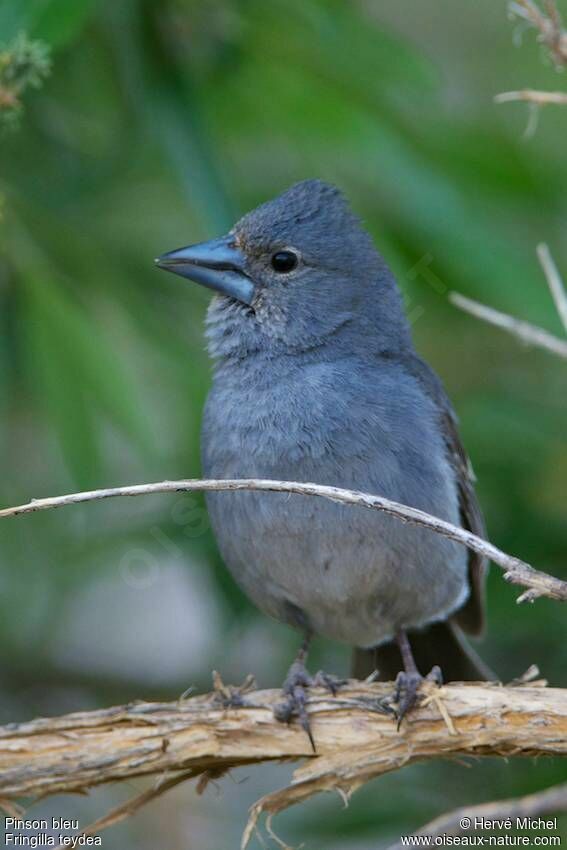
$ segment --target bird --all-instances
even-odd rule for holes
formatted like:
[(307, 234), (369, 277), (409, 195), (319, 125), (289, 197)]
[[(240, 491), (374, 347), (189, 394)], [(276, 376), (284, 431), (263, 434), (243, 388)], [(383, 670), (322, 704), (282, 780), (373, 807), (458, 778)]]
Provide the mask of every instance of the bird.
[[(208, 478), (256, 478), (308, 482), (377, 494), (424, 511), (484, 537), (483, 517), (475, 493), (473, 472), (459, 436), (457, 418), (438, 376), (415, 351), (398, 284), (365, 228), (337, 187), (316, 178), (302, 181), (243, 216), (225, 236), (165, 253), (155, 261), (159, 267), (214, 290), (206, 318), (206, 337), (214, 368), (202, 423), (202, 467)], [(353, 646), (353, 675), (397, 681), (393, 701), (399, 723), (417, 702), (422, 679), (471, 680), (490, 678), (490, 672), (462, 635), (482, 633), (484, 623), (486, 562), (482, 556), (429, 529), (405, 524), (391, 516), (317, 498), (271, 491), (207, 492), (206, 500), (213, 531), (225, 564), (248, 596), (262, 612), (299, 630), (304, 639), (284, 683), (278, 719), (297, 717), (310, 735), (306, 706), (309, 686), (322, 683), (334, 691), (340, 682), (325, 674), (310, 676), (306, 658), (313, 635), (328, 638)]]

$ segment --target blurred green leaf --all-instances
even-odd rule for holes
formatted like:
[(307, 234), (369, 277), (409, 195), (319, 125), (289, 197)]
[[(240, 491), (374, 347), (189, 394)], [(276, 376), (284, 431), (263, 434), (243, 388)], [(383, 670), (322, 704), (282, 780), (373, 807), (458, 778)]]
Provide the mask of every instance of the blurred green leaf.
[(31, 276), (26, 279), (26, 293), (29, 312), (24, 323), (31, 357), (31, 386), (36, 386), (45, 399), (77, 481), (84, 485), (91, 485), (98, 472), (100, 463), (100, 445), (96, 435), (100, 427), (96, 417), (103, 413), (142, 454), (152, 454), (152, 438), (146, 426), (146, 418), (139, 415), (139, 406), (132, 385), (125, 372), (117, 354), (101, 332), (50, 280)]
[(46, 40), (51, 46), (58, 48), (68, 43), (80, 33), (94, 5), (92, 0), (0, 0), (0, 37), (7, 39), (16, 37), (21, 31), (25, 30), (35, 37)]
[(91, 0), (48, 0), (42, 4), (38, 4), (38, 8), (33, 20), (32, 31), (35, 35), (45, 40), (56, 48), (65, 46), (80, 34), (93, 10), (95, 3)]

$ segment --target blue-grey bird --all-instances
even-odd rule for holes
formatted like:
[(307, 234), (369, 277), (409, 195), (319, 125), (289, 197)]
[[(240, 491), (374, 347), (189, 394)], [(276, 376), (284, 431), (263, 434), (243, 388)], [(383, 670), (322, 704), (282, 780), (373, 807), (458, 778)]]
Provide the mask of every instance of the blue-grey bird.
[[(159, 258), (158, 265), (215, 290), (207, 316), (208, 349), (214, 361), (214, 380), (206, 405), (202, 430), (203, 473), (209, 478), (258, 478), (321, 483), (382, 495), (483, 535), (483, 520), (475, 496), (470, 466), (458, 435), (455, 414), (437, 376), (415, 352), (395, 279), (338, 189), (318, 180), (307, 180), (245, 215), (225, 237), (170, 252)], [(439, 664), (446, 679), (481, 679), (487, 670), (462, 639), (460, 628), (478, 634), (482, 627), (485, 565), (482, 558), (443, 536), (378, 512), (297, 495), (247, 491), (207, 493), (211, 522), (223, 559), (238, 583), (262, 611), (303, 631), (306, 641), (284, 685), (290, 708), (305, 723), (305, 687), (311, 680), (304, 666), (310, 635), (320, 635), (355, 646), (354, 672), (359, 678), (378, 668), (381, 678), (393, 678), (399, 670), (397, 696), (401, 716), (414, 703), (422, 673)]]

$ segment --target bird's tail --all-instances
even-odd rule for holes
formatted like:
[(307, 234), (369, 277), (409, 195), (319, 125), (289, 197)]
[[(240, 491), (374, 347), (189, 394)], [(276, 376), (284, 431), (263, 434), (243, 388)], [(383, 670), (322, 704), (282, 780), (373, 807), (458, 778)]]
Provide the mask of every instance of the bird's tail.
[[(431, 624), (422, 630), (407, 633), (418, 669), (425, 676), (434, 665), (440, 665), (444, 681), (489, 681), (498, 679), (494, 674), (465, 640), (458, 626), (449, 621)], [(392, 641), (372, 649), (354, 649), (352, 661), (352, 674), (355, 678), (364, 679), (378, 670), (377, 680), (388, 681), (395, 679), (398, 672), (403, 669), (402, 659), (396, 643)]]

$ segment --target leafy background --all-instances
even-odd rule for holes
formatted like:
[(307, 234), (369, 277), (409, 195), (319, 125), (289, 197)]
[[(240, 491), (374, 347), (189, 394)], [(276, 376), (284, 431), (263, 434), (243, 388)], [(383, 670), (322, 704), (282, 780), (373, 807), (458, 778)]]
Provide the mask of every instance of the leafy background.
[[(565, 138), (567, 113), (551, 107), (541, 115), (535, 137), (525, 139), (525, 105), (493, 105), (495, 92), (527, 86), (556, 89), (562, 82), (533, 38), (508, 20), (504, 1), (331, 0), (162, 0), (0, 0), (0, 41), (7, 45), (22, 31), (51, 47), (52, 72), (40, 91), (27, 91), (20, 125), (0, 137), (0, 499), (5, 506), (49, 493), (199, 475), (199, 421), (211, 375), (201, 333), (207, 293), (153, 269), (153, 257), (167, 249), (220, 234), (240, 214), (299, 179), (317, 175), (341, 185), (366, 223), (402, 285), (419, 349), (440, 373), (458, 410), (493, 542), (553, 573), (566, 576), (567, 393), (565, 365), (457, 312), (446, 299), (452, 288), (561, 333), (535, 254), (536, 242), (548, 241), (559, 265), (567, 271)], [(3, 522), (0, 532), (0, 720), (5, 721), (100, 706), (133, 698), (175, 697), (189, 686), (208, 689), (212, 667), (234, 682), (253, 670), (262, 686), (279, 685), (297, 645), (297, 636), (254, 611), (227, 575), (217, 554), (200, 497), (159, 497), (83, 506)], [(379, 848), (452, 806), (535, 791), (565, 777), (563, 764), (551, 761), (421, 765), (378, 780), (356, 795), (346, 811), (332, 794), (279, 817), (276, 829), (290, 844), (316, 848)], [(285, 782), (291, 768), (270, 766), (239, 771), (200, 797), (187, 785), (104, 836), (106, 849), (236, 847), (248, 807), (260, 794)], [(551, 683), (565, 686), (565, 621), (560, 605), (545, 600), (522, 610), (495, 568), (489, 579), (489, 629), (479, 649), (506, 681), (536, 662)], [(87, 798), (48, 800), (31, 812), (79, 817), (83, 825), (144, 784), (101, 789)], [(346, 648), (319, 642), (312, 665), (344, 673), (349, 660)]]

